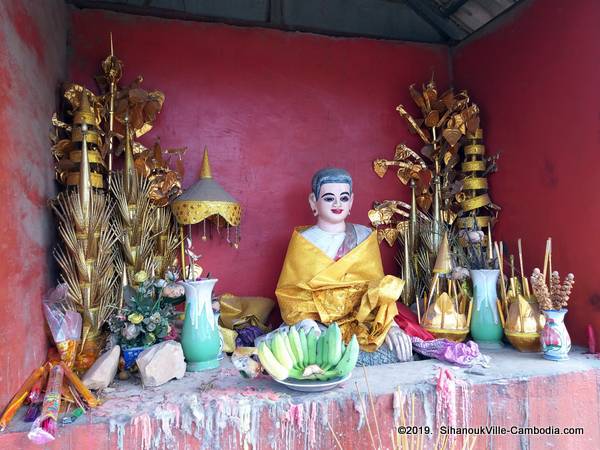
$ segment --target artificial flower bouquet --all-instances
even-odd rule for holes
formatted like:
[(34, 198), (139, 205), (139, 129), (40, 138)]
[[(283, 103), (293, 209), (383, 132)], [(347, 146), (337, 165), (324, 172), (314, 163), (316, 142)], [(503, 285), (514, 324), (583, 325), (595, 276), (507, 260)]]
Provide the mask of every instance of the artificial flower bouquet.
[(175, 311), (171, 301), (174, 282), (176, 278), (175, 274), (168, 271), (165, 279), (151, 277), (144, 271), (139, 271), (134, 277), (135, 287), (129, 286), (124, 294), (124, 306), (108, 321), (111, 332), (111, 345), (119, 345), (125, 349), (137, 347), (149, 346), (162, 341), (177, 338), (177, 332), (171, 321), (175, 315)]

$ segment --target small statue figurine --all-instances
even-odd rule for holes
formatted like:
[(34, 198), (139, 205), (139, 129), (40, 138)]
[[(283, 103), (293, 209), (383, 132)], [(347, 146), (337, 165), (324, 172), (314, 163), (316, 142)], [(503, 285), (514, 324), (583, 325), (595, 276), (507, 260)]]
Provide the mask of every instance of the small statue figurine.
[(341, 328), (344, 341), (348, 342), (352, 335), (356, 333), (361, 349), (358, 365), (368, 365), (411, 360), (413, 355), (410, 337), (393, 321), (398, 312), (396, 304), (405, 282), (394, 276), (384, 274), (376, 233), (366, 226), (346, 222), (353, 203), (352, 177), (345, 169), (327, 168), (319, 171), (313, 177), (309, 203), (318, 222), (314, 226), (297, 228), (291, 238), (276, 291), (283, 320), (289, 326), (318, 329), (319, 323), (326, 325), (336, 322)]

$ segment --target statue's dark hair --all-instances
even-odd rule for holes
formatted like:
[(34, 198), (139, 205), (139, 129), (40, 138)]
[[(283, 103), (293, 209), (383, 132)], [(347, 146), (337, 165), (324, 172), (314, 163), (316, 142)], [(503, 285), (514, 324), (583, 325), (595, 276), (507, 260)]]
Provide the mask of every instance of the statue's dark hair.
[(320, 189), (323, 184), (332, 183), (345, 183), (349, 184), (350, 188), (350, 193), (352, 193), (352, 178), (348, 171), (344, 169), (338, 168), (325, 168), (320, 170), (315, 173), (312, 179), (312, 191), (318, 200)]

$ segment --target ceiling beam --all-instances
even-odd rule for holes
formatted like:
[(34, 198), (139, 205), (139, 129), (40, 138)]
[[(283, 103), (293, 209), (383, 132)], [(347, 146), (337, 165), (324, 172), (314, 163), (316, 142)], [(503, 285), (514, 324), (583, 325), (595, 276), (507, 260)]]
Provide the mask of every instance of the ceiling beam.
[(468, 0), (450, 0), (446, 6), (444, 7), (442, 12), (445, 17), (449, 17), (458, 11)]
[(269, 23), (275, 26), (279, 26), (283, 25), (283, 6), (284, 0), (269, 0)]
[(432, 7), (429, 1), (417, 0), (401, 0), (406, 4), (414, 11), (432, 26), (441, 34), (446, 38), (449, 44), (459, 41), (465, 38), (468, 34), (467, 32), (439, 13), (439, 9)]
[(368, 38), (397, 41), (429, 42), (443, 44), (440, 40), (432, 41), (423, 41), (410, 36), (393, 37), (378, 33), (345, 31), (341, 30), (333, 30), (317, 24), (306, 25), (301, 23), (297, 24), (286, 23), (284, 11), (285, 0), (275, 0), (267, 1), (263, 14), (258, 14), (253, 18), (237, 18), (224, 15), (210, 15), (189, 11), (162, 8), (156, 5), (163, 4), (152, 0), (139, 0), (128, 4), (126, 0), (119, 1), (101, 0), (64, 0), (69, 4), (81, 9), (98, 9), (130, 14), (180, 20), (220, 23), (238, 26), (258, 27), (288, 31), (312, 33), (335, 37)]

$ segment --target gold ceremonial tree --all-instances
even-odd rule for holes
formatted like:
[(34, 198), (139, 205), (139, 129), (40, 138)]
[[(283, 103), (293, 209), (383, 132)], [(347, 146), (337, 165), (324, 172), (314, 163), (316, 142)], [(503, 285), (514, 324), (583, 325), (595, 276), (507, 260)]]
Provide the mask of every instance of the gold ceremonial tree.
[[(124, 64), (114, 56), (111, 36), (111, 53), (101, 64), (102, 74), (96, 77), (101, 93), (96, 95), (82, 85), (67, 84), (64, 96), (73, 111), (66, 111), (62, 122), (55, 113), (51, 121), (55, 127), (52, 150), (56, 163), (57, 180), (67, 189), (51, 202), (57, 218), (61, 243), (53, 252), (61, 270), (61, 277), (68, 285), (69, 305), (83, 316), (82, 346), (76, 361), (76, 369), (83, 372), (93, 363), (103, 345), (102, 326), (123, 303), (123, 288), (137, 271), (143, 270), (160, 276), (175, 263), (179, 242), (177, 226), (169, 203), (181, 193), (181, 173), (169, 167), (170, 158), (176, 156), (177, 167), (182, 170), (182, 155), (185, 149), (166, 149), (167, 158), (158, 143), (150, 151), (135, 140), (151, 129), (164, 101), (164, 95), (159, 91), (148, 92), (140, 88), (142, 77), (138, 77), (128, 87), (119, 86)], [(124, 153), (123, 171), (113, 172), (114, 158)]]
[[(141, 270), (163, 277), (166, 270), (176, 264), (176, 255), (179, 242), (177, 228), (169, 203), (181, 193), (182, 158), (185, 148), (167, 149), (169, 157), (165, 157), (158, 141), (150, 150), (135, 140), (151, 130), (164, 102), (165, 95), (157, 90), (148, 92), (140, 87), (143, 79), (140, 75), (128, 86), (119, 86), (124, 64), (115, 56), (111, 37), (111, 54), (101, 63), (102, 74), (95, 78), (103, 95), (104, 110), (102, 126), (108, 138), (107, 152), (108, 166), (112, 168), (114, 158), (123, 153), (123, 169), (118, 172), (111, 172), (109, 184), (116, 203), (115, 220), (122, 249), (123, 265), (119, 269), (122, 274), (122, 285), (132, 280), (135, 273)], [(178, 171), (169, 167), (170, 157), (177, 154)]]
[[(118, 239), (118, 234), (111, 219), (113, 211), (113, 204), (110, 198), (102, 188), (104, 181), (101, 174), (90, 171), (90, 160), (99, 156), (96, 146), (92, 151), (92, 159), (88, 147), (88, 140), (92, 140), (94, 144), (100, 146), (97, 117), (90, 104), (90, 95), (87, 90), (83, 89), (80, 96), (79, 107), (74, 116), (71, 131), (72, 146), (60, 146), (66, 153), (58, 158), (57, 171), (60, 180), (69, 180), (69, 176), (61, 177), (61, 161), (79, 160), (77, 171), (69, 171), (72, 180), (76, 175), (78, 183), (74, 186), (67, 184), (67, 190), (59, 194), (51, 204), (58, 220), (58, 230), (62, 244), (56, 247), (54, 254), (61, 270), (61, 277), (68, 286), (68, 296), (72, 307), (83, 316), (82, 347), (76, 359), (75, 368), (80, 371), (86, 370), (97, 357), (103, 344), (100, 340), (101, 328), (111, 313), (117, 302), (118, 273), (114, 270), (120, 259), (119, 253), (114, 251), (114, 245)], [(98, 183), (93, 183), (91, 177), (98, 174)], [(96, 164), (102, 165), (96, 158)]]
[[(397, 176), (401, 183), (411, 188), (411, 204), (395, 200), (375, 203), (369, 215), (372, 225), (377, 228), (378, 237), (392, 246), (398, 241), (401, 247), (397, 257), (403, 278), (406, 282), (402, 297), (404, 303), (408, 305), (426, 296), (433, 274), (433, 268), (441, 239), (447, 232), (452, 245), (457, 239), (456, 233), (452, 233), (452, 227), (458, 221), (464, 227), (469, 224), (469, 215), (481, 213), (479, 209), (470, 206), (497, 208), (490, 202), (483, 202), (479, 188), (482, 184), (481, 180), (495, 165), (493, 159), (477, 162), (477, 172), (466, 171), (474, 167), (472, 151), (481, 152), (479, 121), (479, 108), (470, 99), (466, 91), (455, 92), (451, 89), (439, 94), (433, 77), (420, 91), (413, 84), (409, 88), (410, 96), (420, 111), (420, 118), (415, 119), (402, 104), (395, 108), (408, 124), (410, 131), (418, 135), (424, 144), (419, 153), (413, 150), (404, 143), (397, 145), (393, 159), (376, 159), (373, 164), (374, 172), (382, 178), (391, 166), (397, 168)], [(465, 140), (471, 153), (461, 151)]]

